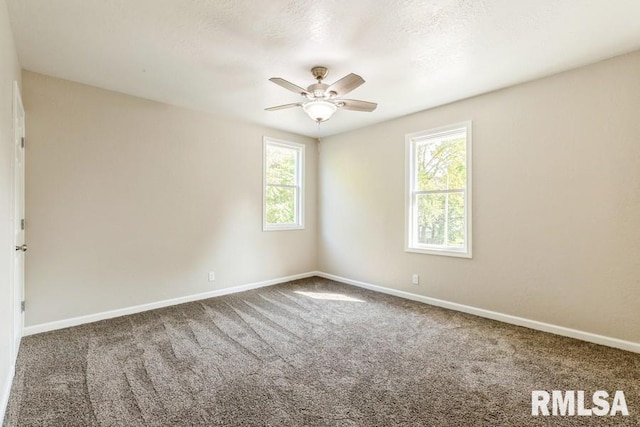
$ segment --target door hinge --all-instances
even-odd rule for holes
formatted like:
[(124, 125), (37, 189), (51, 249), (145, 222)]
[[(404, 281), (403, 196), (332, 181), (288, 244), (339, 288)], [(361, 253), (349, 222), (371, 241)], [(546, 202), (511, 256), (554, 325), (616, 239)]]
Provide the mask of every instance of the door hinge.
[(25, 312), (25, 301), (21, 301), (21, 312)]
[(25, 230), (25, 219), (21, 219), (21, 229), (24, 230)]
[(21, 148), (24, 148), (25, 146), (25, 137), (22, 137), (21, 140)]

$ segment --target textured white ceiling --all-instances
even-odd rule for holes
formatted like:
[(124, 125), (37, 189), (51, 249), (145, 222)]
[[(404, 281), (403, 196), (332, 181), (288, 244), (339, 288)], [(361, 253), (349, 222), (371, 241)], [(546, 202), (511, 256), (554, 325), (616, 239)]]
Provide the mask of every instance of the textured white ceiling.
[[(339, 133), (621, 54), (640, 48), (640, 0), (433, 0), (429, 1), (371, 0), (55, 0), (7, 0), (21, 63), (25, 69), (162, 102), (234, 117), (314, 137)], [(266, 113), (263, 108), (297, 101), (301, 98), (268, 81), (269, 77), (282, 77), (304, 87), (314, 82), (308, 69), (315, 65), (329, 66), (328, 84), (351, 72), (361, 75), (367, 82), (347, 97), (380, 103), (373, 114), (341, 110), (319, 128), (299, 108)]]

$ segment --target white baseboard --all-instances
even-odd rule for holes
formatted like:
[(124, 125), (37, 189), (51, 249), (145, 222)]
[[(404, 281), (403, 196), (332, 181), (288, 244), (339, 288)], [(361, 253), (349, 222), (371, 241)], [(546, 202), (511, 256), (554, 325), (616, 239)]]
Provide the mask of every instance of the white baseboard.
[(6, 412), (8, 405), (10, 394), (11, 389), (15, 373), (15, 360), (10, 365), (10, 367), (7, 378), (6, 377), (5, 382), (2, 386), (0, 397), (0, 422), (3, 422)]
[[(109, 311), (26, 327), (24, 329), (24, 336), (60, 329), (165, 307), (249, 290), (255, 289), (295, 280), (316, 276), (367, 289), (439, 307), (445, 308), (528, 328), (633, 352), (640, 353), (640, 343), (628, 341), (546, 323), (452, 302), (376, 285), (339, 276), (319, 271), (310, 272), (253, 283), (192, 295)], [(5, 396), (1, 396), (0, 405), (5, 404)]]
[(375, 291), (399, 297), (457, 311), (475, 315), (482, 317), (532, 329), (567, 337), (629, 351), (636, 353), (640, 353), (640, 343), (633, 342), (591, 333), (546, 323), (501, 313), (465, 305), (402, 291), (354, 280), (318, 271), (314, 272), (317, 276)]
[(250, 290), (314, 276), (316, 272), (310, 272), (232, 287), (176, 298), (118, 309), (99, 313), (56, 321), (25, 327), (23, 336), (31, 335), (70, 327), (98, 321), (142, 312), (165, 307), (219, 296), (246, 291)]

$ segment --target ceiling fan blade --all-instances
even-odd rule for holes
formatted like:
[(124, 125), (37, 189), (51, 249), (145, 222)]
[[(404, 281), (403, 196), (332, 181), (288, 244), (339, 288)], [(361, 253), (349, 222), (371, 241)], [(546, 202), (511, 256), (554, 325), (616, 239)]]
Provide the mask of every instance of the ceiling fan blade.
[(264, 109), (267, 111), (273, 111), (290, 108), (300, 106), (303, 104), (301, 103), (290, 103), (292, 104), (287, 104), (271, 107)]
[(345, 95), (358, 87), (366, 82), (362, 77), (356, 74), (352, 73), (346, 76), (335, 82), (326, 89), (326, 92), (335, 92), (339, 96)]
[(348, 110), (360, 111), (365, 112), (370, 112), (374, 111), (377, 107), (377, 103), (370, 102), (358, 100), (342, 99), (338, 101), (342, 104), (341, 108)]
[(300, 95), (303, 95), (310, 94), (307, 90), (288, 81), (281, 78), (275, 77), (268, 79), (272, 82), (286, 89), (296, 93)]

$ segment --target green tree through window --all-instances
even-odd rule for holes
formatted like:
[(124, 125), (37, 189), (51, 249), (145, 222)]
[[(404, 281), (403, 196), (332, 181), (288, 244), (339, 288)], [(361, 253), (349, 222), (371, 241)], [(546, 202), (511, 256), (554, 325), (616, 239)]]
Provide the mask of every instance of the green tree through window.
[(467, 204), (469, 199), (467, 190), (468, 184), (468, 132), (466, 126), (433, 133), (425, 132), (408, 137), (408, 145), (410, 168), (410, 193), (408, 249), (441, 250), (467, 252), (468, 230)]
[(417, 144), (416, 154), (418, 189), (435, 192), (430, 192), (417, 194), (417, 230), (419, 243), (449, 246), (462, 246), (464, 242), (464, 190), (466, 186), (466, 143), (465, 138), (456, 138), (433, 143), (426, 142)]
[(304, 147), (298, 144), (277, 141), (265, 138), (264, 149), (264, 165), (265, 171), (264, 184), (264, 229), (286, 229), (302, 227), (301, 206), (302, 163)]

